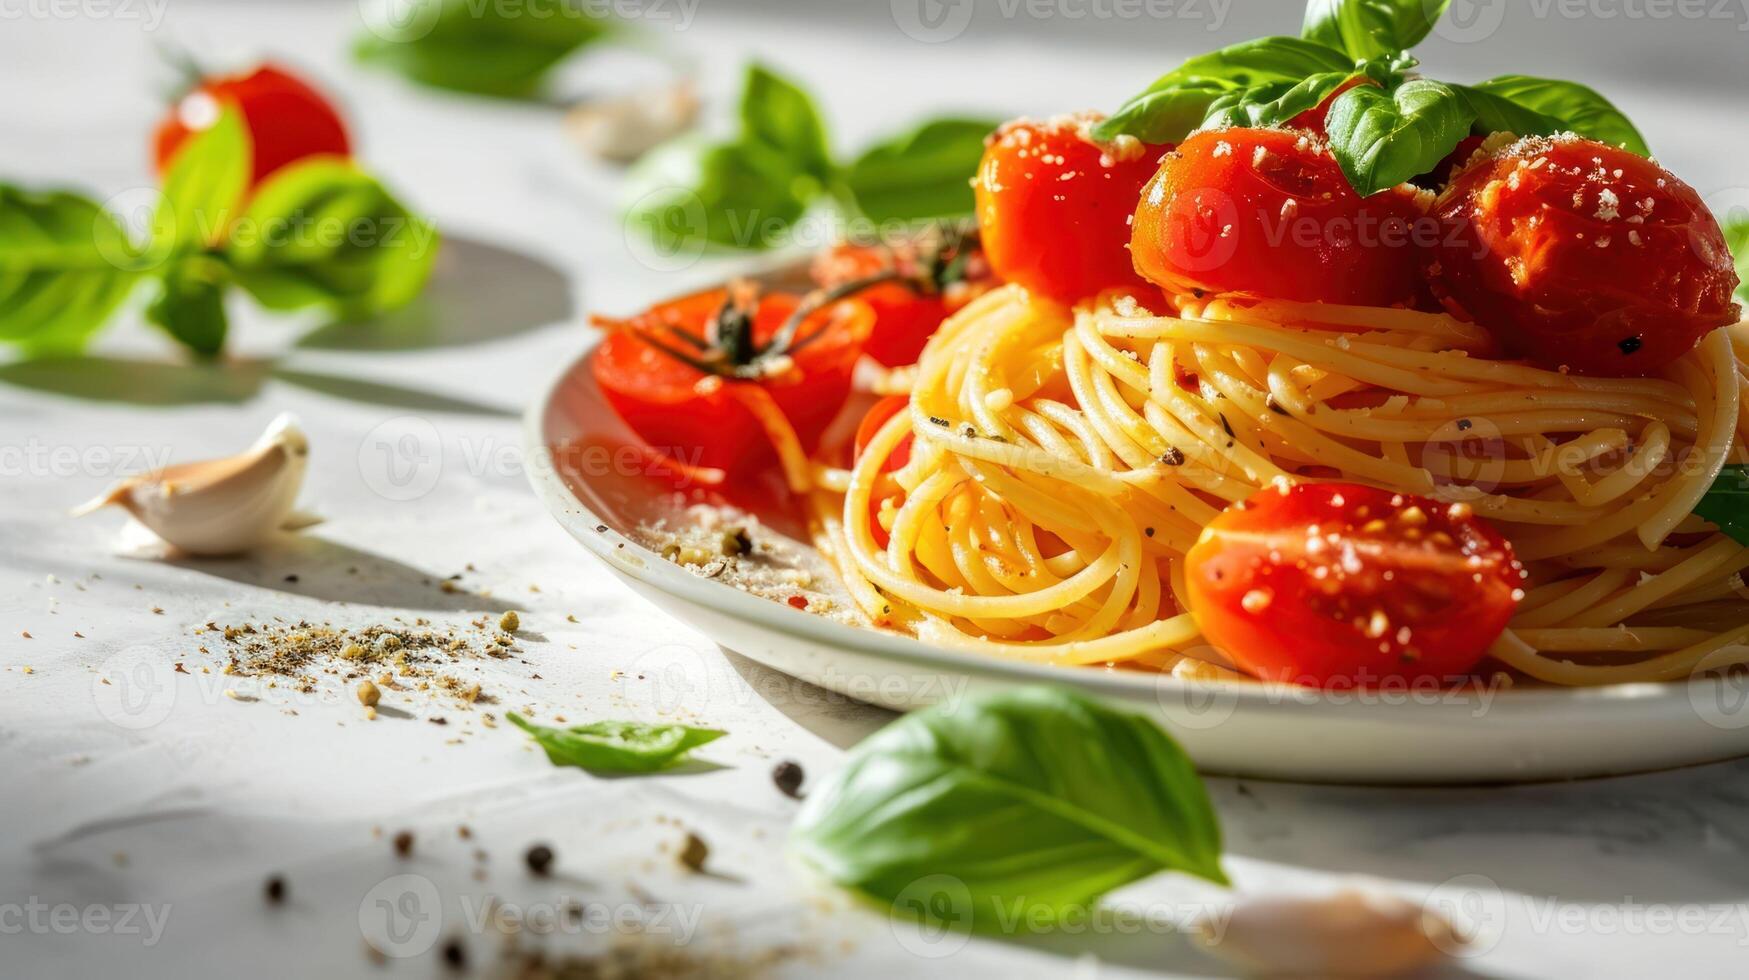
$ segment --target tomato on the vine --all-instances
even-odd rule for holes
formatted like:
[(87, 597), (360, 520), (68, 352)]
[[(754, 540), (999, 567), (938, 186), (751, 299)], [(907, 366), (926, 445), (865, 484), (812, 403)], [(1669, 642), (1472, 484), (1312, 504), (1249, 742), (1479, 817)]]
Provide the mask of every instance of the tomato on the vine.
[(311, 85), (274, 64), (264, 64), (245, 74), (202, 79), (196, 88), (183, 97), (159, 123), (154, 136), (154, 166), (160, 175), (166, 172), (172, 157), (191, 135), (216, 121), (221, 107), (229, 105), (239, 111), (252, 139), (252, 187), (280, 168), (308, 157), (322, 155), (347, 156), (352, 152), (347, 129), (335, 106)]
[(732, 388), (752, 384), (767, 393), (794, 430), (804, 452), (811, 452), (848, 397), (853, 369), (873, 321), (868, 307), (855, 299), (837, 302), (807, 314), (788, 341), (779, 336), (801, 306), (802, 298), (790, 293), (713, 289), (661, 304), (626, 320), (596, 319), (610, 331), (592, 357), (592, 371), (613, 410), (651, 447), (687, 465), (744, 473), (768, 463), (775, 455), (765, 427)]
[(1128, 250), (1130, 216), (1163, 148), (1131, 142), (1121, 150), (1092, 142), (1085, 132), (1101, 118), (1094, 113), (1041, 122), (1018, 120), (1006, 124), (990, 138), (973, 183), (982, 246), (997, 277), (1059, 302), (1072, 303), (1106, 289), (1144, 287), (1133, 269)]
[(1419, 215), (1410, 192), (1396, 188), (1362, 199), (1350, 186), (1327, 147), (1307, 133), (1243, 128), (1195, 133), (1165, 157), (1136, 209), (1131, 249), (1138, 272), (1170, 293), (1237, 292), (1278, 299), (1377, 306), (1409, 303), (1416, 294), (1419, 278), (1413, 223)]
[[(987, 262), (975, 247), (961, 245), (969, 251), (951, 268), (932, 261), (922, 248), (913, 244), (876, 246), (845, 243), (817, 255), (810, 270), (814, 281), (824, 288), (848, 287), (860, 282), (873, 282), (853, 293), (873, 310), (876, 323), (863, 351), (885, 367), (898, 367), (916, 363), (926, 343), (945, 318), (993, 284)], [(950, 271), (953, 279), (942, 282), (941, 275)]]
[(1365, 486), (1333, 483), (1272, 487), (1229, 507), (1209, 524), (1184, 561), (1191, 608), (1205, 637), (1251, 674), (1269, 680), (1318, 686), (1346, 685), (1374, 686), (1391, 679), (1456, 678), (1470, 673), (1505, 627), (1523, 594), (1525, 574), (1506, 539), (1463, 504), (1449, 504)]
[(1571, 137), (1526, 139), (1468, 163), (1441, 196), (1433, 209), (1445, 230), (1427, 265), (1434, 293), (1452, 313), (1486, 327), (1507, 350), (1549, 368), (1564, 367), (1588, 375), (1631, 376), (1653, 373), (1693, 348), (1702, 336), (1741, 317), (1732, 297), (1739, 281), (1719, 223), (1694, 189), (1651, 160), (1599, 142)]

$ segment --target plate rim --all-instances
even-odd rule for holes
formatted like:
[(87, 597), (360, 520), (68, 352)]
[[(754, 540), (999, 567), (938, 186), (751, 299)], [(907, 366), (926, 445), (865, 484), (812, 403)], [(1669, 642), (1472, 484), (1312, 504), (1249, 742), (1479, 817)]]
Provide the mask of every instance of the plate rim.
[[(1063, 665), (1037, 664), (935, 646), (913, 637), (827, 619), (693, 574), (621, 532), (570, 491), (554, 466), (544, 422), (561, 387), (582, 368), (603, 338), (597, 333), (549, 379), (541, 384), (522, 417), (524, 454), (540, 463), (524, 467), (535, 494), (564, 531), (611, 568), (680, 599), (751, 624), (852, 653), (970, 677), (978, 675), (1018, 683), (1072, 683), (1090, 692), (1129, 701), (1144, 697), (1161, 701), (1171, 692), (1183, 697), (1214, 691), (1235, 699), (1232, 707), (1250, 706), (1253, 710), (1343, 712), (1354, 721), (1400, 711), (1412, 711), (1430, 722), (1451, 716), (1413, 693), (1371, 698), (1348, 689), (1337, 698), (1316, 689), (1255, 682), (1191, 681), (1166, 675), (1126, 675)], [(1624, 702), (1648, 711), (1683, 703), (1692, 709), (1696, 683), (1716, 687), (1723, 679), (1706, 677), (1664, 681), (1644, 681), (1585, 687), (1510, 688), (1491, 692), (1486, 716), (1469, 718), (1470, 724), (1509, 724), (1508, 716), (1527, 712), (1538, 717), (1545, 708)], [(567, 517), (579, 515), (588, 523), (589, 534), (573, 528)], [(1468, 711), (1469, 700), (1454, 701)], [(638, 562), (623, 560), (628, 551)]]

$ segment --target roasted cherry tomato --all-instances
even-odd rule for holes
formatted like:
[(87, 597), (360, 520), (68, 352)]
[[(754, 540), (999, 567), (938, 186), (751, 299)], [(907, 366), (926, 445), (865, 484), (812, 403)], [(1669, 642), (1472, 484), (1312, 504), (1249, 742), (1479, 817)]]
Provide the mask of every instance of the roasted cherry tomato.
[(1062, 303), (1073, 303), (1107, 288), (1142, 288), (1128, 255), (1129, 221), (1140, 193), (1164, 148), (1132, 143), (1118, 160), (1110, 150), (1088, 140), (1084, 132), (1100, 120), (1096, 114), (1086, 114), (1043, 122), (1021, 120), (1008, 123), (990, 138), (973, 183), (981, 241), (995, 275)]
[[(727, 291), (718, 288), (662, 304), (627, 320), (597, 320), (611, 331), (592, 357), (592, 370), (610, 405), (649, 446), (690, 466), (746, 473), (768, 463), (775, 455), (765, 428), (730, 388), (741, 384), (763, 387), (795, 430), (804, 452), (811, 452), (848, 397), (853, 369), (873, 320), (867, 307), (855, 299), (832, 304), (807, 317), (798, 330), (786, 365), (770, 376), (754, 380), (724, 377), (687, 362), (709, 358), (713, 324), (731, 309), (751, 310), (750, 343), (739, 350), (769, 344), (802, 301), (794, 294), (768, 293), (741, 304), (730, 304)], [(734, 352), (727, 352), (717, 363), (735, 364)]]
[(1740, 312), (1731, 297), (1738, 284), (1728, 246), (1715, 218), (1693, 189), (1653, 161), (1603, 143), (1569, 137), (1524, 140), (1470, 163), (1439, 198), (1434, 211), (1446, 229), (1427, 269), (1435, 294), (1451, 312), (1486, 327), (1507, 350), (1549, 368), (1567, 367), (1584, 375), (1631, 376), (1655, 372), (1688, 351), (1711, 329), (1737, 322)]
[[(859, 459), (868, 445), (883, 426), (892, 418), (908, 409), (909, 399), (904, 396), (888, 396), (875, 403), (860, 422), (854, 438), (854, 458)], [(913, 436), (907, 434), (882, 463), (881, 473), (897, 471), (909, 462)], [(888, 540), (888, 532), (880, 525), (880, 514), (885, 496), (872, 494), (869, 503), (869, 516), (876, 543), (884, 548)]]
[(1339, 96), (1351, 89), (1361, 85), (1378, 85), (1375, 81), (1363, 75), (1357, 75), (1348, 79), (1316, 106), (1293, 117), (1287, 124), (1287, 128), (1309, 130), (1321, 136), (1327, 135), (1326, 126), (1328, 114), (1331, 106)]
[(1244, 669), (1263, 679), (1316, 686), (1373, 686), (1390, 679), (1461, 677), (1471, 671), (1506, 625), (1522, 595), (1525, 576), (1506, 539), (1466, 507), (1350, 484), (1304, 484), (1268, 489), (1229, 507), (1210, 523), (1184, 561), (1191, 608), (1205, 637)]
[(994, 284), (986, 259), (974, 246), (955, 267), (959, 270), (953, 282), (940, 281), (948, 265), (930, 262), (917, 245), (881, 246), (841, 244), (817, 256), (810, 271), (816, 283), (825, 288), (840, 287), (886, 275), (899, 276), (859, 290), (853, 294), (873, 309), (876, 323), (863, 351), (884, 366), (895, 367), (916, 363), (926, 343), (945, 318)]
[(154, 141), (154, 164), (162, 176), (175, 152), (196, 131), (216, 122), (220, 106), (230, 105), (240, 112), (252, 138), (253, 167), (251, 187), (282, 166), (316, 155), (349, 156), (350, 146), (347, 129), (335, 107), (310, 85), (276, 65), (265, 64), (246, 74), (205, 79), (181, 100), (158, 125)]
[(1196, 133), (1165, 157), (1136, 209), (1131, 247), (1137, 271), (1170, 293), (1237, 292), (1288, 300), (1382, 306), (1409, 303), (1417, 290), (1419, 260), (1413, 226), (1418, 214), (1412, 193), (1398, 187), (1363, 199), (1352, 190), (1328, 149), (1308, 134), (1282, 130), (1230, 129)]

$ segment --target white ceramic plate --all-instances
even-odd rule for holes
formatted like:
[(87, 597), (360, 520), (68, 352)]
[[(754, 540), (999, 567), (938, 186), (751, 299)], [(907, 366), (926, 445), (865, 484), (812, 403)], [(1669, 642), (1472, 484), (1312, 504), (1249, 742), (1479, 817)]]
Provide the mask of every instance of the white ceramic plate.
[[(566, 530), (641, 595), (721, 645), (777, 670), (847, 696), (902, 711), (981, 691), (1038, 682), (1068, 685), (1147, 714), (1166, 726), (1205, 771), (1284, 780), (1360, 783), (1463, 783), (1546, 780), (1617, 774), (1719, 760), (1749, 753), (1749, 708), (1742, 682), (1718, 678), (1585, 689), (1528, 688), (1484, 691), (1319, 692), (1250, 684), (1197, 684), (1145, 673), (1031, 665), (936, 648), (908, 637), (833, 621), (695, 574), (642, 546), (626, 533), (659, 513), (672, 488), (610, 462), (634, 438), (602, 400), (585, 353), (561, 372), (527, 411), (525, 436), (533, 488)], [(782, 517), (760, 513), (781, 528)]]

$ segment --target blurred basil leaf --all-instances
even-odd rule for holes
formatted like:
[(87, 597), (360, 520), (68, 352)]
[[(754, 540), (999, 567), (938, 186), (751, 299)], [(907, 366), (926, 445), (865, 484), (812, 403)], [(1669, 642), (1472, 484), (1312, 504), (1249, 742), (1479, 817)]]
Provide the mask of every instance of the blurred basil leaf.
[(162, 200), (153, 221), (152, 247), (161, 255), (210, 247), (223, 239), (249, 186), (253, 154), (250, 134), (238, 110), (227, 106), (213, 125), (190, 136), (176, 152), (162, 181)]
[(192, 255), (174, 261), (161, 278), (161, 292), (146, 308), (146, 319), (196, 353), (208, 357), (217, 355), (223, 348), (228, 326), (224, 305), (224, 294), (230, 282), (230, 271), (222, 261), (207, 255)]
[(426, 282), (440, 242), (434, 226), (411, 212), (374, 179), (348, 161), (325, 158), (305, 160), (278, 171), (259, 186), (222, 250), (238, 281), (262, 306), (279, 311), (321, 306), (349, 317), (369, 316), (395, 309), (416, 297)]
[(444, 89), (500, 97), (519, 98), (537, 95), (551, 70), (577, 50), (608, 33), (611, 24), (587, 5), (576, 0), (517, 0), (512, 4), (490, 0), (378, 0), (362, 6), (367, 29), (353, 46), (358, 60), (391, 69), (421, 84)]
[(845, 169), (842, 180), (858, 211), (873, 222), (908, 221), (971, 214), (974, 205), (970, 183), (983, 156), (985, 140), (1000, 124), (991, 120), (942, 119), (929, 121), (911, 131), (870, 147)]
[(1650, 150), (1641, 134), (1622, 112), (1595, 90), (1574, 82), (1520, 75), (1505, 75), (1476, 84), (1473, 90), (1497, 97), (1522, 108), (1559, 121), (1562, 128), (1594, 140), (1622, 147), (1641, 156), (1650, 156)]
[(30, 191), (0, 183), (0, 338), (31, 354), (76, 353), (120, 305), (140, 279), (141, 256), (118, 221), (98, 203), (72, 193)]
[(688, 140), (664, 145), (640, 162), (628, 184), (629, 207), (624, 218), (628, 229), (648, 236), (667, 255), (706, 245), (740, 249), (765, 249), (781, 244), (792, 225), (802, 217), (819, 188), (813, 178), (796, 174), (788, 159), (760, 144), (743, 142), (709, 143)]
[(1735, 259), (1736, 271), (1740, 281), (1736, 296), (1744, 302), (1749, 304), (1749, 210), (1740, 206), (1729, 213), (1720, 217), (1727, 243)]
[(1352, 187), (1364, 197), (1398, 185), (1432, 169), (1469, 134), (1474, 115), (1467, 102), (1447, 85), (1427, 79), (1413, 79), (1391, 93), (1372, 86), (1356, 86), (1337, 98), (1329, 110), (1327, 127), (1331, 149)]
[(811, 97), (792, 82), (757, 63), (749, 66), (745, 77), (739, 109), (742, 141), (761, 145), (788, 160), (794, 169), (817, 178), (823, 183), (831, 177), (832, 165), (824, 125)]
[(1301, 35), (1305, 38), (1346, 52), (1355, 59), (1372, 59), (1409, 50), (1425, 38), (1449, 7), (1450, 0), (1309, 0)]

